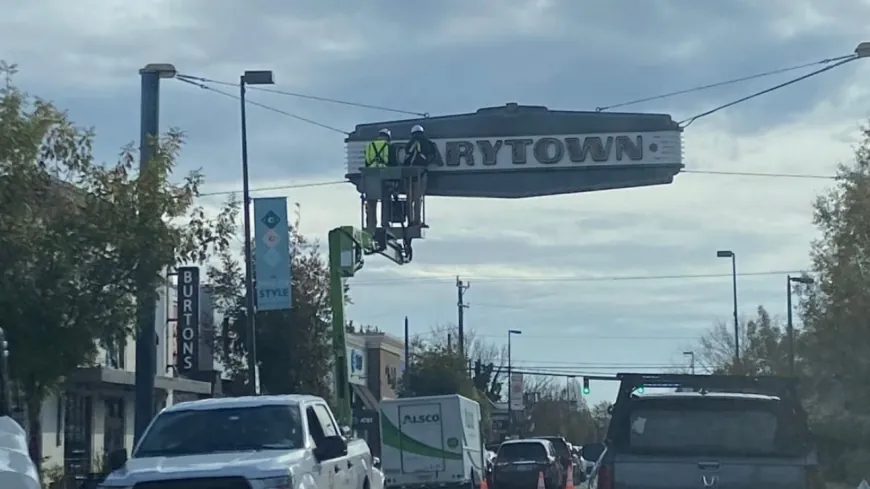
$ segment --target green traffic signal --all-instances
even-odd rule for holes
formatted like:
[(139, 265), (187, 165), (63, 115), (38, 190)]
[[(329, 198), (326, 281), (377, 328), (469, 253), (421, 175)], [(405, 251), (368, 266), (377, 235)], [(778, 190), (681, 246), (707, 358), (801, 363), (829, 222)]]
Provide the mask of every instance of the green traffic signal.
[(588, 394), (590, 393), (590, 389), (588, 387), (584, 387), (583, 390), (583, 394)]
[(590, 392), (589, 382), (589, 378), (584, 376), (583, 380), (583, 384), (582, 391), (584, 395), (588, 395)]
[(639, 393), (644, 393), (644, 387), (643, 385), (639, 385), (638, 387), (637, 385), (636, 392)]

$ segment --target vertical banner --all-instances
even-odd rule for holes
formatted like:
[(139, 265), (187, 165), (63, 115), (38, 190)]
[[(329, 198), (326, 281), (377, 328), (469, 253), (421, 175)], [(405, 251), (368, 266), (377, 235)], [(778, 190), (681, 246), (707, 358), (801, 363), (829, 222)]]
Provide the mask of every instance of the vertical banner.
[(255, 230), (254, 244), (257, 310), (264, 311), (291, 309), (291, 271), (287, 201), (285, 197), (277, 198), (259, 198), (253, 199)]
[(187, 374), (199, 371), (200, 325), (200, 267), (179, 267), (178, 272), (178, 303), (176, 323), (177, 327), (177, 343), (176, 366), (178, 373)]
[(511, 391), (511, 405), (509, 406), (509, 410), (514, 411), (522, 411), (524, 408), (524, 401), (523, 397), (524, 393), (524, 381), (523, 374), (519, 373), (512, 373), (511, 375), (509, 387)]

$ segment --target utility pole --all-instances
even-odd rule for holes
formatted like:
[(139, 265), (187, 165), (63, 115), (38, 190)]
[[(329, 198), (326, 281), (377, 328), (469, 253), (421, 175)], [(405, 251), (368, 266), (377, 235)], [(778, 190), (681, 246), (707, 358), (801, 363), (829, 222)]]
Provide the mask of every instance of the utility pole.
[(470, 287), (470, 283), (464, 283), (457, 275), (456, 280), (457, 293), (458, 333), (459, 354), (464, 357), (465, 351), (464, 317), (464, 310), (470, 306), (464, 302), (464, 294)]

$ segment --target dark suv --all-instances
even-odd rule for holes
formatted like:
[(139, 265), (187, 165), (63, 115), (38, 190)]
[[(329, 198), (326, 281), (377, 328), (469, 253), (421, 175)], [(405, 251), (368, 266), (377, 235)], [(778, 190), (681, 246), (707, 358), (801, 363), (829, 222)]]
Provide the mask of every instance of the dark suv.
[[(562, 468), (563, 475), (563, 479), (561, 482), (561, 487), (565, 487), (567, 480), (567, 476), (572, 469), (573, 463), (573, 457), (570, 446), (566, 439), (560, 436), (545, 436), (541, 437), (535, 437), (535, 439), (546, 440), (552, 443), (557, 457)], [(576, 483), (581, 481), (575, 479), (574, 482)]]
[(539, 439), (523, 439), (507, 441), (501, 444), (495, 460), (493, 477), (494, 487), (501, 488), (533, 489), (537, 488), (538, 479), (543, 474), (545, 489), (560, 489), (564, 488), (563, 482), (564, 478), (562, 466), (556, 454), (556, 450), (550, 441)]
[[(648, 487), (652, 480), (657, 487), (675, 489), (718, 488), (751, 489), (823, 489), (816, 452), (811, 444), (805, 414), (799, 402), (794, 379), (768, 377), (708, 376), (653, 374), (619, 374), (620, 390), (613, 408), (604, 451), (591, 476), (597, 489)], [(669, 392), (651, 393), (654, 388), (669, 388)]]

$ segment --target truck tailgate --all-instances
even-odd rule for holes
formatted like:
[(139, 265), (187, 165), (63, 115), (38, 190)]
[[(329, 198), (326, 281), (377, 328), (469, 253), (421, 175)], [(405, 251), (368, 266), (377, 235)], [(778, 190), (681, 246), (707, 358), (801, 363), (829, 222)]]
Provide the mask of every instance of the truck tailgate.
[(802, 489), (806, 487), (806, 462), (804, 458), (770, 458), (766, 457), (738, 458), (723, 457), (713, 458), (682, 457), (678, 458), (650, 455), (619, 454), (613, 458), (613, 467), (614, 489)]

